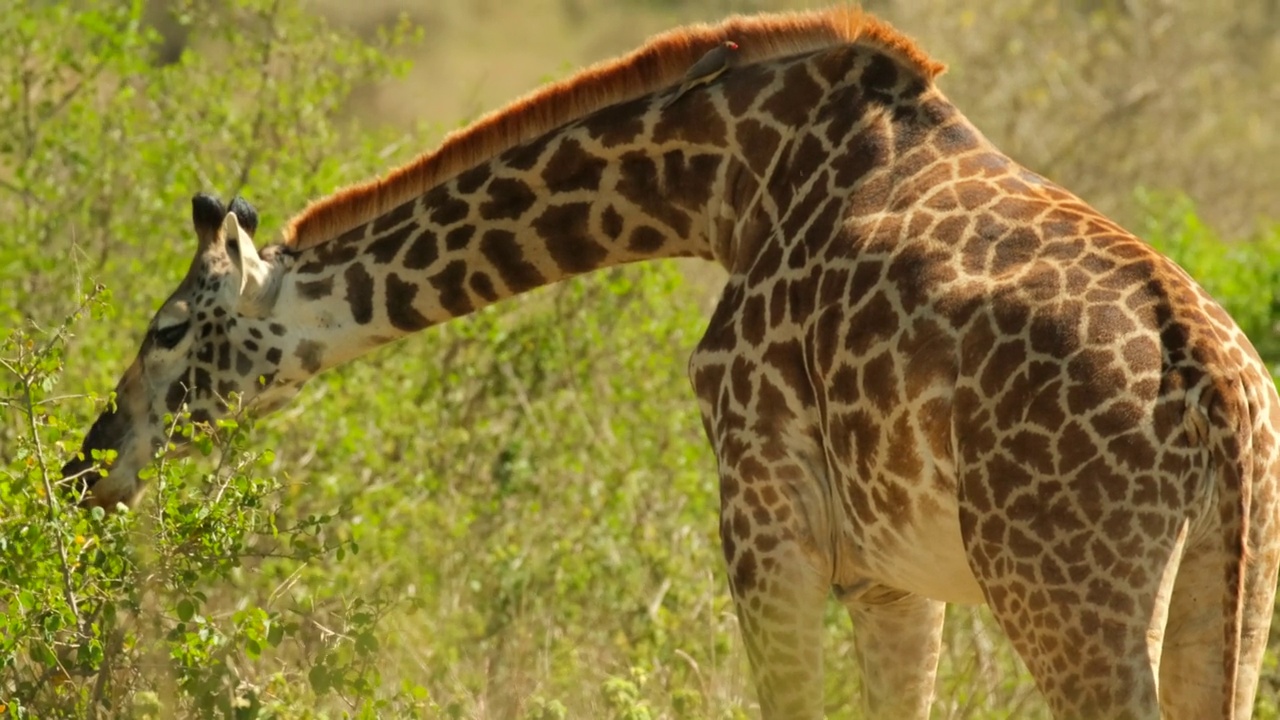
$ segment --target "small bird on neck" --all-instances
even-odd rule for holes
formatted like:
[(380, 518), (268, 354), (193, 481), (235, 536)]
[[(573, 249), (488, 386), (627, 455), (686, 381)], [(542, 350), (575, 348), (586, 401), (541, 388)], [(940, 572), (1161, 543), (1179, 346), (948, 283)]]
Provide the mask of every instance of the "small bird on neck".
[(706, 53), (688, 69), (677, 91), (662, 105), (663, 109), (671, 106), (690, 90), (713, 81), (725, 72), (735, 63), (738, 58), (737, 52), (740, 47), (733, 41), (724, 41)]

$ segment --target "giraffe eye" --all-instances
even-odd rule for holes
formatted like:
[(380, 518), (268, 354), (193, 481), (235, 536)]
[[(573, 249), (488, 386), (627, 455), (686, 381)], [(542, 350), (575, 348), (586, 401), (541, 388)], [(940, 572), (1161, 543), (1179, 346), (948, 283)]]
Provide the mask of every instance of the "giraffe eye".
[(172, 349), (182, 340), (190, 326), (190, 322), (188, 321), (162, 328), (157, 328), (154, 332), (154, 339), (159, 346), (165, 349)]

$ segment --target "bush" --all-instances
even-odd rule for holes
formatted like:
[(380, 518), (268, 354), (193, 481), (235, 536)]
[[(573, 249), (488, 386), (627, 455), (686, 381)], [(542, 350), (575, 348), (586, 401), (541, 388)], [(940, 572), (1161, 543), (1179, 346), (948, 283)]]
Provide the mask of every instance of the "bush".
[(1139, 191), (1136, 198), (1146, 220), (1139, 232), (1155, 247), (1173, 259), (1223, 305), (1245, 332), (1275, 375), (1280, 375), (1280, 232), (1280, 225), (1272, 226), (1252, 238), (1227, 242), (1201, 220), (1189, 199), (1182, 195)]
[[(58, 467), (106, 396), (53, 395), (54, 389), (109, 388), (122, 367), (140, 320), (179, 275), (194, 243), (180, 210), (195, 189), (227, 189), (265, 198), (264, 209), (290, 208), (386, 162), (378, 145), (350, 143), (334, 120), (353, 88), (398, 68), (387, 52), (407, 39), (404, 27), (390, 30), (374, 45), (335, 34), (291, 2), (237, 1), (215, 13), (191, 11), (178, 19), (201, 46), (166, 63), (156, 55), (156, 37), (142, 21), (142, 3), (95, 2), (26, 4), (0, 14), (0, 76), (15, 79), (0, 97), (0, 229), (0, 316), (9, 328), (0, 347), (0, 447), (4, 447), (0, 491), (0, 716), (60, 717), (204, 715), (248, 717), (329, 703), (362, 712), (409, 712), (425, 707), (425, 695), (414, 685), (379, 693), (373, 627), (395, 600), (376, 592), (360, 598), (324, 594), (299, 605), (272, 567), (342, 562), (356, 549), (351, 541), (326, 534), (332, 515), (281, 512), (288, 481), (272, 468), (273, 452), (247, 447), (239, 420), (225, 421), (217, 448), (207, 437), (197, 443), (206, 455), (221, 451), (213, 472), (199, 473), (185, 463), (161, 463), (151, 473), (154, 499), (137, 515), (78, 512), (56, 488)], [(120, 335), (105, 320), (120, 309), (131, 329)], [(69, 346), (79, 375), (63, 380), (61, 373)], [(129, 291), (113, 297), (92, 282)], [(277, 592), (247, 592), (247, 585)], [(88, 313), (97, 323), (76, 322)]]

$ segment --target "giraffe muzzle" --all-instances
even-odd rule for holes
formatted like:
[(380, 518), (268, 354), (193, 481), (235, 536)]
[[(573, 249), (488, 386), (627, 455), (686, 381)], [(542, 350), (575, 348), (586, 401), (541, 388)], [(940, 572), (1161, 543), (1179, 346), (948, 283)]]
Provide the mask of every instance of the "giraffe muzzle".
[(93, 452), (110, 450), (123, 451), (123, 444), (129, 429), (127, 417), (116, 408), (102, 412), (84, 438), (80, 451), (62, 466), (60, 487), (72, 498), (79, 499), (82, 506), (89, 507), (96, 505), (115, 504), (116, 498), (98, 498), (93, 491), (104, 476), (93, 459)]
[(62, 480), (61, 486), (70, 498), (83, 498), (82, 504), (88, 505), (91, 497), (90, 492), (95, 484), (102, 479), (102, 473), (95, 469), (92, 462), (77, 456), (65, 463), (61, 470)]

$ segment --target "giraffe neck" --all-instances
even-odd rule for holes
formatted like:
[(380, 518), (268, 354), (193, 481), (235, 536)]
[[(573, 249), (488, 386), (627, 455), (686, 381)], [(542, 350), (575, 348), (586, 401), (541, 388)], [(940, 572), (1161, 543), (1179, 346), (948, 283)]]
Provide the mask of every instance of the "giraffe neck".
[[(515, 148), (331, 240), (297, 254), (282, 292), (296, 326), (314, 328), (305, 364), (314, 371), (336, 365), (377, 346), (526, 291), (595, 270), (631, 262), (683, 256), (711, 257), (712, 217), (730, 156), (723, 132), (713, 144), (702, 130), (692, 131), (660, 120), (646, 98)], [(649, 141), (663, 133), (678, 141), (668, 150), (655, 149)]]
[(921, 97), (938, 97), (930, 85), (900, 71), (899, 65), (877, 50), (848, 45), (791, 58), (737, 68), (722, 83), (663, 109), (660, 94), (612, 106), (503, 153), (330, 240), (297, 253), (281, 297), (295, 327), (307, 328), (297, 354), (308, 374), (342, 363), (375, 347), (528, 290), (599, 269), (642, 260), (688, 256), (716, 260), (732, 272), (745, 272), (766, 249), (775, 254), (789, 245), (830, 241), (847, 217), (860, 184), (895, 163), (891, 124), (919, 123)]

